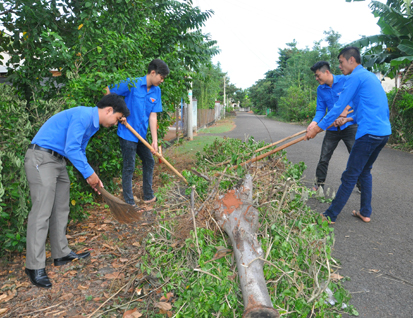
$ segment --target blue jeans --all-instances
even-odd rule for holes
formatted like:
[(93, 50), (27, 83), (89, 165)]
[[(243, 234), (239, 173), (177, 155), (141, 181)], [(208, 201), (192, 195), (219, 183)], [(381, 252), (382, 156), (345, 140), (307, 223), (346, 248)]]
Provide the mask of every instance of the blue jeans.
[(325, 216), (330, 217), (331, 221), (335, 222), (338, 215), (340, 213), (347, 202), (358, 179), (361, 184), (361, 193), (360, 214), (365, 217), (370, 217), (372, 210), (371, 206), (372, 192), (372, 180), (371, 169), (380, 152), (387, 142), (389, 137), (390, 136), (376, 136), (368, 134), (356, 140), (351, 151), (348, 161), (346, 169), (342, 174), (341, 183), (335, 198), (329, 208), (324, 213)]
[(135, 162), (136, 155), (137, 153), (142, 162), (143, 178), (143, 187), (144, 201), (154, 199), (154, 195), (152, 187), (153, 172), (155, 161), (151, 152), (142, 142), (132, 142), (119, 137), (121, 150), (122, 151), (123, 161), (122, 180), (123, 194), (125, 202), (129, 204), (135, 204), (132, 191), (132, 179), (135, 168)]
[[(316, 180), (317, 186), (324, 186), (327, 174), (329, 162), (338, 144), (341, 140), (343, 141), (349, 153), (350, 153), (355, 141), (355, 136), (357, 132), (358, 125), (354, 124), (345, 128), (344, 130), (330, 131), (327, 130), (324, 137), (319, 161), (317, 166), (316, 173)], [(358, 187), (360, 188), (359, 182)]]

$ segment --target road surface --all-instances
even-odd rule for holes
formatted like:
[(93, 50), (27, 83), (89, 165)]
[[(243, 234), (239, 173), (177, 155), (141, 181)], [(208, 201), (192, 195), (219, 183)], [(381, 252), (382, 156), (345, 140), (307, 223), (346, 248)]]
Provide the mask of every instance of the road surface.
[[(372, 202), (373, 212), (370, 223), (365, 223), (351, 215), (351, 211), (360, 207), (360, 196), (355, 190), (335, 223), (335, 243), (333, 257), (340, 260), (342, 268), (339, 272), (341, 276), (348, 276), (352, 280), (344, 282), (344, 287), (353, 295), (350, 303), (355, 306), (362, 318), (377, 318), (382, 317), (413, 318), (413, 154), (384, 147), (373, 167), (373, 198)], [(258, 141), (274, 142), (305, 129), (305, 126), (280, 122), (268, 119), (264, 116), (257, 116), (253, 114), (238, 112), (235, 121), (236, 129), (220, 135), (245, 140), (245, 136), (252, 136)], [(305, 182), (309, 187), (314, 181), (315, 171), (319, 157), (324, 133), (320, 133), (314, 140), (300, 142), (287, 148), (287, 158), (294, 163), (302, 161), (308, 166), (305, 175)], [(345, 168), (348, 156), (344, 143), (340, 142), (330, 161), (326, 185), (336, 192), (340, 184), (341, 175)], [(324, 212), (329, 205), (312, 199), (309, 204), (316, 212)]]

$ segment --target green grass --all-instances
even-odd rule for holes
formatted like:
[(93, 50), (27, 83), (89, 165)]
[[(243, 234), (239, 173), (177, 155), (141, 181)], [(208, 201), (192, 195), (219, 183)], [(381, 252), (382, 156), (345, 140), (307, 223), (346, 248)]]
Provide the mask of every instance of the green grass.
[(225, 122), (221, 124), (218, 126), (213, 126), (208, 128), (202, 129), (198, 132), (201, 134), (218, 134), (230, 131), (234, 128), (232, 120), (231, 122)]
[(217, 139), (221, 141), (225, 140), (221, 137), (211, 136), (195, 136), (193, 141), (185, 141), (180, 145), (179, 146), (174, 148), (174, 149), (178, 154), (183, 155), (188, 155), (195, 156), (195, 155), (198, 151), (202, 152), (205, 146), (213, 143), (215, 139)]

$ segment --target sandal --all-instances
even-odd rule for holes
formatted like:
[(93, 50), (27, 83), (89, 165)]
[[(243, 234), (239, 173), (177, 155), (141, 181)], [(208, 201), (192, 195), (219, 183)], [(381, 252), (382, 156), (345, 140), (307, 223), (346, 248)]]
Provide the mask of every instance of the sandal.
[(150, 200), (145, 201), (144, 199), (144, 202), (146, 204), (155, 203), (157, 201), (157, 197), (155, 197)]
[(368, 223), (372, 220), (368, 217), (362, 216), (359, 211), (358, 213), (356, 210), (353, 210), (352, 213), (353, 216), (356, 217), (360, 218), (363, 222)]
[(327, 217), (322, 213), (320, 213), (320, 217), (321, 216), (323, 222), (325, 221), (329, 222), (327, 223), (332, 225), (336, 223), (332, 221), (331, 221), (329, 217)]

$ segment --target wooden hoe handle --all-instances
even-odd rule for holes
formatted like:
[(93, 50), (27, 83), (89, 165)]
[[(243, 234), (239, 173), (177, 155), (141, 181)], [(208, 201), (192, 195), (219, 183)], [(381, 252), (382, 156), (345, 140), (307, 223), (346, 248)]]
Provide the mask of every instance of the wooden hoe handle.
[(169, 168), (187, 184), (188, 184), (188, 181), (171, 165), (162, 155), (155, 151), (153, 147), (143, 138), (131, 127), (129, 123), (126, 123), (125, 125), (141, 142), (154, 153), (154, 155), (161, 159)]

